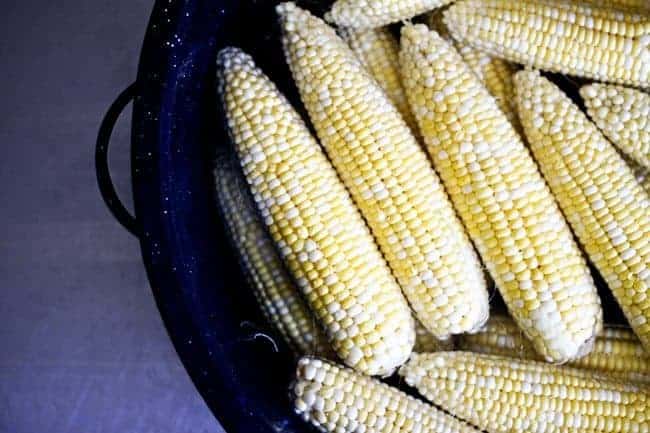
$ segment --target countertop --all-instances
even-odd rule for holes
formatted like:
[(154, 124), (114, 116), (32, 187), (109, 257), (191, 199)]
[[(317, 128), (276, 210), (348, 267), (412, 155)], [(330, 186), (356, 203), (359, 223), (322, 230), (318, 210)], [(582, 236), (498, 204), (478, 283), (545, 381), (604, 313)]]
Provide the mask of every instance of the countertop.
[[(137, 241), (115, 222), (100, 199), (95, 181), (93, 160), (94, 142), (101, 117), (113, 98), (134, 78), (140, 46), (153, 2), (142, 0), (107, 0), (48, 2), (28, 0), (4, 2), (0, 28), (0, 111), (0, 197), (2, 201), (0, 249), (0, 348), (0, 433), (69, 433), (222, 432), (193, 386), (168, 339), (147, 282)], [(128, 148), (130, 112), (121, 119), (112, 142), (111, 166), (120, 194), (130, 203)]]

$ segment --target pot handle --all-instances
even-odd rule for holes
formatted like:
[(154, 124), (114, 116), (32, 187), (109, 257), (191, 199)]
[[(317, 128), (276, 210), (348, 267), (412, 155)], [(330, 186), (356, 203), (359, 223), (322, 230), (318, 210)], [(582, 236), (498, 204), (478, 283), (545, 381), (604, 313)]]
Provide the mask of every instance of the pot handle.
[(139, 237), (139, 226), (135, 218), (126, 208), (119, 198), (112, 181), (108, 164), (108, 150), (111, 137), (114, 127), (121, 113), (126, 107), (136, 96), (136, 83), (134, 82), (123, 91), (119, 95), (111, 105), (107, 111), (101, 123), (97, 137), (95, 153), (95, 166), (98, 185), (101, 195), (105, 203), (113, 215), (120, 224), (134, 236)]

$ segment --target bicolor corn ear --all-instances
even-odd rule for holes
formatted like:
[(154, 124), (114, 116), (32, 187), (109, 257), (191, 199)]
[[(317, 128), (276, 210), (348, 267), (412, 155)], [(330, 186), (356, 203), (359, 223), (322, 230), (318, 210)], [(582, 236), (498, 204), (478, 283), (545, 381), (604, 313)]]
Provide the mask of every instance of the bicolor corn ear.
[(476, 429), (465, 423), (420, 400), (414, 398), (396, 389), (371, 378), (358, 374), (353, 371), (319, 359), (311, 358), (303, 358), (299, 363), (293, 388), (295, 411), (305, 420), (324, 432), (354, 433), (359, 432), (381, 432), (404, 433), (414, 432), (431, 433), (480, 433)]
[(589, 257), (609, 286), (632, 327), (646, 349), (650, 349), (650, 277), (650, 198), (636, 180), (632, 171), (613, 146), (588, 119), (586, 115), (555, 85), (535, 71), (522, 71), (514, 75), (519, 113), (530, 147), (562, 210)]
[(235, 52), (223, 65), (225, 110), (239, 159), (261, 216), (281, 256), (316, 318), (323, 327), (333, 348), (344, 363), (366, 374), (388, 375), (409, 357), (415, 340), (414, 324), (407, 303), (357, 209), (324, 153), (298, 114), (267, 77), (241, 52)]
[(581, 88), (580, 92), (590, 117), (607, 137), (618, 147), (620, 151), (648, 170), (650, 170), (650, 94), (635, 89), (598, 83), (594, 83)]
[(511, 358), (465, 352), (440, 352), (414, 356), (398, 372), (410, 386), (414, 386), (425, 398), (437, 406), (485, 431), (521, 433), (532, 432), (581, 431), (585, 432), (601, 429), (614, 433), (641, 431), (647, 428), (648, 407), (650, 396), (646, 387), (607, 378), (590, 371), (539, 362), (516, 360)]
[(445, 339), (453, 335), (477, 330), (487, 320), (489, 313), (488, 294), (481, 264), (426, 154), (386, 94), (340, 37), (323, 21), (300, 9), (293, 9), (284, 19), (295, 24), (284, 31), (284, 46), (290, 68), (304, 104), (321, 142), (338, 174), (361, 212), (418, 320), (438, 338)]
[(333, 5), (330, 11), (326, 16), (327, 21), (342, 27), (353, 28), (359, 30), (381, 27), (389, 24), (408, 20), (416, 16), (451, 3), (454, 0), (341, 0), (337, 0)]
[(601, 7), (578, 2), (526, 0), (512, 1), (492, 0), (460, 0), (452, 5), (445, 13), (444, 20), (454, 38), (495, 56), (540, 69), (616, 83), (642, 87), (650, 87), (650, 26), (646, 14), (629, 9), (616, 10), (605, 6)]
[(403, 81), (407, 96), (418, 121), (427, 149), (456, 209), (515, 320), (534, 344), (536, 350), (550, 361), (565, 362), (583, 355), (590, 350), (596, 333), (601, 328), (602, 318), (600, 302), (588, 268), (567, 224), (528, 150), (515, 130), (480, 80), (467, 66), (458, 52), (445, 40), (423, 25), (405, 25), (402, 30), (402, 47), (400, 55)]
[[(646, 353), (638, 339), (631, 330), (623, 328), (606, 327), (596, 338), (593, 351), (584, 357), (572, 361), (565, 365), (605, 374), (609, 377), (631, 382), (650, 383), (650, 354)], [(462, 336), (458, 340), (458, 345), (460, 350), (531, 360), (543, 360), (536, 353), (532, 345), (510, 317), (506, 316), (493, 315), (485, 326), (480, 332), (471, 335), (467, 334)]]

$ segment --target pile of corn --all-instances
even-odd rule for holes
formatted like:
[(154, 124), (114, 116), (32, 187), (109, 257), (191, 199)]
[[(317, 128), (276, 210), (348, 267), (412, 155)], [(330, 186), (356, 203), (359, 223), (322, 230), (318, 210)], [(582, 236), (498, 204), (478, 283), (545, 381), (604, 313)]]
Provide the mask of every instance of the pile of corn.
[[(227, 230), (264, 315), (299, 359), (293, 390), (296, 412), (323, 432), (327, 432), (650, 433), (650, 94), (650, 4), (643, 0), (337, 0), (323, 20), (290, 2), (277, 6), (285, 57), (317, 137), (313, 136), (300, 115), (248, 55), (236, 48), (223, 48), (218, 57), (219, 89), (236, 158), (219, 158), (215, 165), (216, 194)], [(626, 317), (629, 327), (604, 325), (602, 308), (588, 262), (601, 274)], [(564, 73), (585, 84), (579, 91), (584, 110), (543, 72)], [(490, 314), (488, 287), (493, 280), (510, 315)], [(422, 396), (416, 398), (380, 380), (396, 372)], [(408, 20), (426, 12), (429, 27)], [(402, 22), (400, 38), (386, 25)]]

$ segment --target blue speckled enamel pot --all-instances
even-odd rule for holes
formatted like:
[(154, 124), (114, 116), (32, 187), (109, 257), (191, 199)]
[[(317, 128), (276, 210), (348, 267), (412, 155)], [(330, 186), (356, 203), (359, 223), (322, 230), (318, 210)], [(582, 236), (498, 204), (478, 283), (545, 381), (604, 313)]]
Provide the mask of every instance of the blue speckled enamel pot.
[[(312, 430), (292, 413), (288, 388), (295, 365), (286, 347), (280, 344), (277, 352), (269, 340), (253, 338), (258, 330), (273, 335), (261, 318), (243, 281), (223, 233), (213, 196), (211, 163), (216, 146), (226, 146), (228, 140), (218, 108), (215, 81), (215, 62), (217, 50), (227, 45), (237, 45), (252, 54), (260, 66), (296, 101), (295, 90), (289, 86), (289, 73), (282, 56), (274, 10), (277, 1), (266, 0), (158, 0), (155, 6), (144, 42), (135, 89), (132, 144), (132, 168), (136, 221), (147, 272), (163, 319), (177, 351), (200, 393), (228, 433), (303, 432)], [(303, 6), (320, 12), (314, 5), (303, 2)]]
[[(216, 149), (229, 145), (216, 95), (215, 62), (217, 51), (227, 45), (236, 45), (246, 50), (299, 109), (300, 105), (281, 51), (274, 8), (278, 0), (157, 0), (144, 43), (136, 82), (119, 97), (108, 112), (99, 133), (96, 157), (99, 186), (105, 201), (118, 220), (140, 238), (144, 262), (160, 312), (178, 353), (198, 390), (228, 433), (309, 432), (313, 430), (294, 415), (291, 407), (289, 387), (295, 363), (280, 339), (255, 338), (260, 332), (273, 337), (273, 331), (264, 323), (243, 279), (223, 231), (213, 195), (212, 163)], [(112, 125), (132, 97), (134, 101), (132, 144), (132, 171), (135, 208), (135, 218), (122, 206), (110, 181), (106, 156)], [(608, 321), (620, 323), (623, 317), (601, 279), (596, 276)], [(297, 3), (321, 14), (328, 5), (327, 1), (305, 0)], [(576, 97), (575, 82), (555, 76), (571, 96)]]

